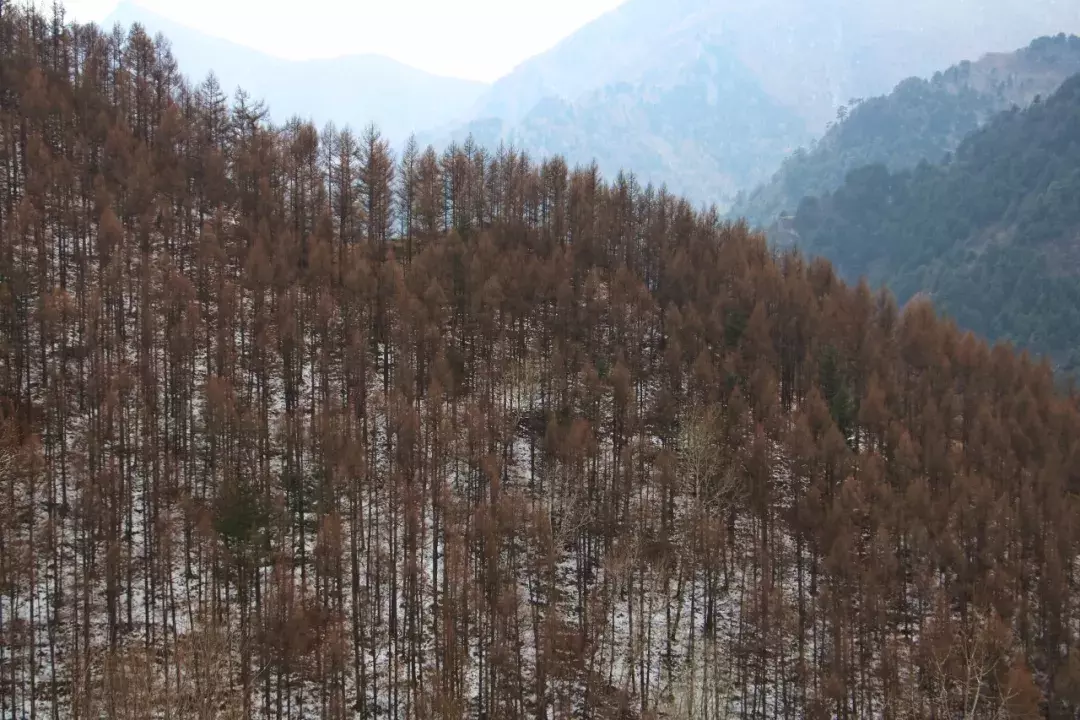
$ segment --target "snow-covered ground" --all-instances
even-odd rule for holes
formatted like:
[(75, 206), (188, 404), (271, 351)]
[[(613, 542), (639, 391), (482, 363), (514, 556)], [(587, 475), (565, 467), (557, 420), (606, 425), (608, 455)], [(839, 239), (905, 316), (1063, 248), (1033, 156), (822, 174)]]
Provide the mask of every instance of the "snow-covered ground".
[[(489, 395), (498, 458), (471, 446), (471, 407), (442, 401), (441, 459), (433, 461), (428, 399), (413, 407), (423, 471), (407, 483), (397, 468), (394, 399), (385, 396), (377, 367), (367, 379), (367, 443), (362, 464), (330, 469), (337, 489), (331, 510), (310, 501), (306, 514), (318, 522), (293, 528), (285, 511), (285, 412), (280, 365), (269, 372), (269, 438), (276, 448), (262, 477), (251, 449), (223, 448), (210, 465), (211, 422), (252, 423), (260, 399), (254, 384), (214, 389), (206, 354), (193, 353), (184, 369), (195, 398), (192, 444), (184, 458), (162, 455), (169, 468), (124, 456), (95, 485), (84, 474), (91, 425), (87, 411), (66, 418), (64, 467), (54, 438), (34, 495), (14, 498), (21, 521), (11, 537), (24, 552), (34, 547), (33, 585), (0, 592), (0, 622), (8, 647), (0, 657), (6, 688), (2, 710), (31, 716), (230, 717), (242, 715), (241, 678), (248, 676), (254, 713), (281, 705), (288, 717), (350, 716), (359, 701), (361, 675), (367, 707), (386, 718), (395, 700), (405, 718), (446, 679), (454, 682), (475, 715), (484, 696), (508, 691), (485, 686), (493, 676), (517, 688), (516, 697), (495, 699), (516, 712), (554, 718), (600, 706), (675, 718), (780, 717), (801, 706), (799, 666), (815, 663), (816, 644), (833, 642), (809, 618), (801, 658), (795, 615), (800, 595), (797, 550), (783, 520), (786, 499), (798, 496), (784, 446), (771, 441), (768, 456), (772, 504), (766, 519), (745, 511), (728, 516), (729, 503), (740, 504), (751, 435), (723, 461), (686, 437), (672, 449), (639, 428), (627, 439), (618, 463), (612, 441), (613, 403), (609, 398), (584, 428), (579, 457), (565, 460), (545, 448), (543, 433), (530, 440), (516, 421), (547, 404), (529, 367), (510, 368)], [(217, 490), (238, 478), (254, 483), (269, 480), (274, 534), (250, 574), (246, 613), (239, 602), (238, 559), (215, 537), (213, 511)], [(308, 453), (322, 413), (352, 413), (352, 408), (317, 406), (317, 353), (310, 346), (299, 367), (300, 401), (291, 427)], [(169, 438), (168, 415), (158, 412), (151, 428), (131, 422), (115, 428), (104, 449), (112, 460), (121, 446), (151, 450), (150, 438)], [(106, 574), (109, 562), (117, 563), (118, 645), (109, 651)], [(667, 501), (656, 458), (672, 450), (675, 490)], [(602, 505), (616, 498), (622, 529), (607, 539)], [(313, 488), (326, 479), (317, 457), (302, 457), (304, 481)], [(115, 390), (115, 411), (135, 420), (141, 399)], [(704, 497), (701, 476), (719, 473), (730, 480), (721, 496)], [(403, 537), (414, 512), (416, 568), (410, 569)], [(122, 526), (116, 546), (104, 544), (106, 513)], [(43, 500), (62, 495), (62, 476), (72, 503), (62, 514)], [(498, 547), (486, 548), (485, 527), (509, 521), (513, 527), (492, 535)], [(229, 391), (228, 414), (212, 410), (211, 394)], [(409, 609), (416, 610), (418, 639), (406, 637)], [(414, 579), (421, 607), (411, 608), (406, 590)], [(354, 611), (362, 646), (359, 659), (353, 652)], [(266, 647), (267, 632), (296, 645)], [(641, 405), (648, 405), (656, 388), (638, 388)], [(498, 499), (484, 467), (497, 468)], [(168, 398), (160, 381), (155, 405), (165, 408)], [(661, 527), (664, 502), (671, 502), (669, 525)], [(296, 638), (319, 633), (315, 649)], [(333, 552), (328, 568), (316, 569), (324, 552)], [(262, 618), (254, 615), (254, 593), (260, 594)], [(499, 576), (490, 593), (479, 580)], [(340, 589), (325, 579), (341, 571)], [(239, 312), (254, 312), (246, 296)], [(32, 646), (34, 663), (21, 661)], [(123, 709), (107, 704), (126, 697)]]

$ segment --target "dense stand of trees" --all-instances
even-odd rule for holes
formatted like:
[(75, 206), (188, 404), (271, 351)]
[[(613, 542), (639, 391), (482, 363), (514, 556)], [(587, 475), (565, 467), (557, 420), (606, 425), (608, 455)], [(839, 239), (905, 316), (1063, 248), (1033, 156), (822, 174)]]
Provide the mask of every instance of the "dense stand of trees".
[(258, 106), (240, 93), (230, 102), (212, 79), (188, 88), (165, 47), (138, 30), (109, 34), (4, 7), (0, 28), (0, 708), (3, 718), (569, 718), (924, 718), (1073, 717), (1080, 707), (1080, 610), (1076, 598), (1080, 419), (1075, 397), (1057, 394), (1049, 367), (959, 332), (919, 302), (901, 312), (889, 297), (841, 283), (826, 262), (770, 253), (763, 238), (622, 175), (607, 183), (593, 170), (465, 144), (440, 153), (412, 145), (397, 159), (377, 131), (267, 125)]
[(887, 284), (902, 302), (919, 292), (929, 294), (937, 307), (980, 335), (1008, 340), (1033, 351), (1049, 354), (1064, 371), (1075, 373), (1080, 367), (1080, 276), (1077, 272), (1076, 239), (1080, 224), (1080, 77), (1075, 74), (1050, 96), (1025, 109), (1005, 112), (961, 143), (954, 156), (939, 164), (924, 163), (910, 171), (890, 172), (878, 164), (851, 172), (845, 184), (832, 193), (802, 201), (792, 223), (801, 249), (832, 258), (848, 280), (865, 274), (872, 284)]

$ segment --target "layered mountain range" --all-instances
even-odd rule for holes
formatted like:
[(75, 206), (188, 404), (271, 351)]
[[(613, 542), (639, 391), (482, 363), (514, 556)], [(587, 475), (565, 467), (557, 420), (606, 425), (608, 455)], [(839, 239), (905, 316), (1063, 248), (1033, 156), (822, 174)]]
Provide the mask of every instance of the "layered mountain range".
[(490, 85), (436, 77), (374, 55), (299, 63), (274, 59), (172, 24), (132, 4), (124, 4), (108, 22), (142, 22), (151, 32), (165, 31), (183, 68), (195, 78), (213, 67), (227, 89), (240, 85), (272, 107), (278, 120), (293, 115), (357, 127), (374, 121), (396, 145), (412, 132), (441, 148), (470, 136), (492, 147), (503, 141), (540, 156), (559, 152), (575, 163), (597, 162), (605, 176), (632, 167), (641, 183), (664, 183), (698, 202), (728, 206), (738, 193), (768, 180), (783, 159), (811, 141), (850, 99), (883, 94), (907, 76), (923, 76), (994, 49), (1011, 50), (1041, 35), (1080, 31), (1080, 13), (1055, 0), (985, 0), (953, 4), (924, 0), (903, 4), (838, 0), (808, 3), (797, 0), (629, 0)]
[(1061, 34), (1051, 37), (1042, 36), (1016, 52), (987, 54), (974, 62), (964, 61), (926, 79), (913, 77), (902, 80), (890, 94), (859, 101), (840, 109), (836, 120), (819, 140), (787, 157), (769, 181), (736, 199), (731, 215), (748, 218), (753, 224), (769, 225), (786, 211), (794, 211), (803, 197), (830, 192), (843, 184), (848, 173), (864, 165), (880, 163), (895, 171), (916, 167), (920, 161), (938, 162), (997, 113), (1016, 107), (1027, 107), (1035, 98), (1049, 96), (1070, 76), (1080, 71), (1080, 37)]
[(488, 144), (501, 140), (532, 151), (563, 154), (574, 163), (595, 160), (606, 175), (629, 166), (642, 182), (663, 183), (695, 200), (727, 206), (738, 191), (768, 180), (782, 160), (819, 135), (849, 99), (883, 94), (906, 76), (925, 76), (968, 58), (978, 58), (991, 49), (1012, 50), (1041, 35), (1080, 30), (1080, 15), (1056, 2), (991, 2), (955, 4), (923, 0), (902, 6), (881, 2), (766, 0), (740, 2), (630, 0), (543, 54), (531, 59), (491, 86), (473, 110), (474, 119), (450, 131), (424, 136), (438, 143), (463, 140), (470, 134)]

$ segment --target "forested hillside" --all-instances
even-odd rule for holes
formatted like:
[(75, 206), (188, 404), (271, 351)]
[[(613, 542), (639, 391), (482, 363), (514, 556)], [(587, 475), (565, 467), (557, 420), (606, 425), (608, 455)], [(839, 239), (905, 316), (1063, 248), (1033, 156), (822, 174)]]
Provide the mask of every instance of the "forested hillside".
[[(169, 57), (142, 33), (113, 37), (5, 7), (0, 19), (0, 716), (7, 718), (868, 718), (1073, 718), (1080, 709), (1080, 606), (1075, 602), (1080, 536), (1080, 412), (1076, 397), (1058, 394), (1049, 367), (962, 333), (919, 301), (900, 311), (891, 297), (841, 282), (826, 262), (770, 252), (763, 237), (694, 210), (680, 198), (551, 159), (457, 147), (440, 154), (414, 147), (395, 159), (376, 130), (320, 132), (302, 121), (270, 126), (242, 96), (230, 104), (210, 83), (188, 88)], [(1053, 114), (1066, 93), (1027, 115), (1005, 118), (997, 129)]]
[(928, 80), (913, 77), (903, 81), (888, 95), (848, 103), (839, 110), (836, 121), (818, 142), (787, 157), (769, 182), (737, 198), (730, 215), (747, 218), (752, 224), (768, 225), (786, 211), (794, 212), (802, 198), (834, 191), (842, 185), (850, 171), (878, 162), (895, 171), (913, 168), (922, 161), (940, 162), (947, 153), (954, 151), (963, 139), (999, 112), (1028, 105), (1037, 97), (1050, 95), (1070, 76), (1080, 72), (1080, 37), (1063, 35), (1040, 38), (1014, 53), (992, 53), (973, 63), (965, 61)]
[(961, 325), (988, 337), (1007, 339), (1039, 353), (1047, 353), (1068, 370), (1076, 369), (1080, 355), (1080, 275), (1077, 271), (1077, 240), (1080, 229), (1080, 74), (1068, 80), (1056, 94), (1024, 111), (1008, 111), (962, 143), (952, 158), (940, 166), (924, 163), (910, 171), (891, 173), (879, 165), (858, 169), (834, 194), (803, 200), (791, 226), (802, 250), (834, 259), (842, 275), (853, 279), (865, 274), (873, 284), (887, 284), (901, 301), (923, 292)]

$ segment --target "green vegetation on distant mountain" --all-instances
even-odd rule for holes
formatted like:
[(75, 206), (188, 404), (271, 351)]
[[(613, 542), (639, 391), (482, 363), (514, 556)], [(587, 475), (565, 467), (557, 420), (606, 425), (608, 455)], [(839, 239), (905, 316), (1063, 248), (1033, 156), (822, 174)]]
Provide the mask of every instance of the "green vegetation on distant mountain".
[(1071, 371), (1080, 365), (1080, 133), (1080, 77), (1069, 78), (1053, 96), (1024, 110), (1014, 109), (1000, 114), (961, 144), (954, 155), (938, 166), (925, 162), (910, 170), (891, 172), (879, 164), (854, 170), (834, 193), (802, 200), (790, 229), (802, 249), (831, 259), (848, 279), (865, 275), (872, 283), (888, 284), (902, 302), (922, 292), (961, 326), (1050, 355), (1061, 366)]
[(830, 192), (842, 184), (850, 170), (880, 162), (893, 171), (914, 168), (922, 160), (937, 162), (996, 113), (1015, 106), (1026, 107), (1035, 97), (1052, 93), (1069, 76), (1080, 71), (1080, 37), (1061, 35), (1041, 38), (1015, 53), (987, 55), (977, 62), (964, 62), (927, 80), (912, 77), (900, 83), (890, 95), (872, 98), (840, 109), (837, 120), (812, 148), (799, 150), (785, 160), (770, 182), (737, 199), (732, 214), (747, 217), (752, 223), (767, 225), (783, 212), (795, 209), (802, 197)]

